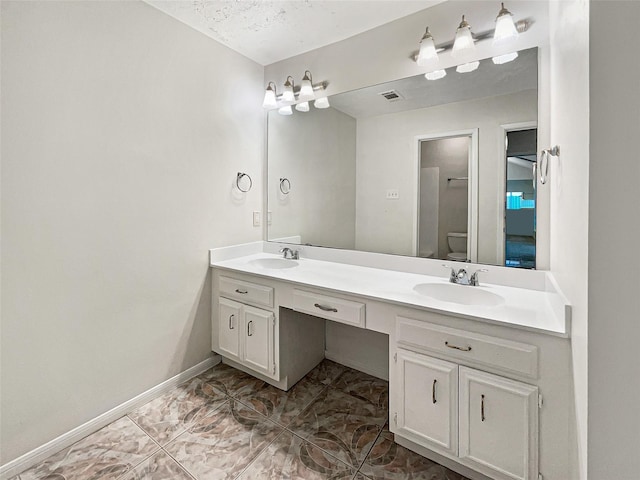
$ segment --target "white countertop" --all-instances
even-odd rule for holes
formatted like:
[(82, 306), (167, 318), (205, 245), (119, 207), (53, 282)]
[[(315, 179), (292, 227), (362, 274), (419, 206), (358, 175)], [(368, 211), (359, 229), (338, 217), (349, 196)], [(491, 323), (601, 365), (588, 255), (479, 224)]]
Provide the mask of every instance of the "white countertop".
[(570, 308), (561, 293), (547, 290), (536, 290), (484, 283), (480, 276), (480, 286), (459, 286), (458, 288), (482, 289), (504, 297), (504, 303), (496, 306), (468, 305), (443, 301), (423, 295), (413, 290), (416, 285), (428, 283), (448, 284), (448, 274), (444, 270), (442, 276), (425, 275), (326, 261), (301, 258), (295, 267), (278, 269), (259, 266), (254, 261), (258, 259), (283, 257), (265, 253), (255, 253), (228, 259), (212, 259), (211, 266), (217, 268), (260, 276), (277, 280), (342, 292), (346, 294), (366, 297), (375, 300), (424, 309), (435, 312), (563, 337), (569, 337)]

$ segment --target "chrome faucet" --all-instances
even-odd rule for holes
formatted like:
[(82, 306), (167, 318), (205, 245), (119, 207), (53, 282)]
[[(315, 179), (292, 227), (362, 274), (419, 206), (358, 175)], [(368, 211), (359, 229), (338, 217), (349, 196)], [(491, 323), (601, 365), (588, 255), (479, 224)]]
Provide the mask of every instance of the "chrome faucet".
[(449, 282), (462, 285), (479, 286), (479, 281), (478, 274), (481, 272), (487, 272), (487, 269), (478, 269), (469, 277), (466, 269), (462, 268), (457, 271), (453, 268), (443, 263), (443, 267), (447, 268), (451, 268)]
[(299, 259), (299, 251), (297, 250), (292, 250), (292, 249), (288, 247), (284, 247), (278, 252), (283, 253), (283, 258), (288, 259), (292, 259), (296, 260)]

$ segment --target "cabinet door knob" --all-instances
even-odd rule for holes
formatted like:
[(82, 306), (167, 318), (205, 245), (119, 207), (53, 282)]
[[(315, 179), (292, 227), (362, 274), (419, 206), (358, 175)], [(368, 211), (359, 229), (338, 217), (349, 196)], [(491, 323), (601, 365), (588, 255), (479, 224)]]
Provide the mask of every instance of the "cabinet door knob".
[(481, 396), (481, 421), (484, 422), (485, 420), (485, 415), (484, 400), (485, 396), (483, 393)]
[(229, 329), (234, 329), (233, 323), (233, 319), (235, 315), (233, 313), (231, 316), (230, 314), (229, 321)]
[(247, 336), (252, 336), (253, 334), (251, 332), (251, 326), (253, 322), (254, 321), (249, 321), (247, 325)]
[(437, 380), (435, 379), (433, 380), (432, 389), (432, 400), (433, 404), (435, 404), (437, 403), (436, 396), (436, 386)]

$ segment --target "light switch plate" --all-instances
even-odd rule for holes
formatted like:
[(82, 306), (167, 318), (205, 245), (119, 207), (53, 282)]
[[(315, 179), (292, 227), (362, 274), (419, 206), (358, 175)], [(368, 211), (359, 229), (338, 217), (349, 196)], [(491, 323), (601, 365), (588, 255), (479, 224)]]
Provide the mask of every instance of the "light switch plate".
[(390, 189), (386, 191), (386, 199), (399, 199), (399, 191), (396, 189)]
[(256, 227), (260, 226), (261, 222), (260, 216), (260, 212), (256, 211), (254, 211), (253, 214), (253, 226)]

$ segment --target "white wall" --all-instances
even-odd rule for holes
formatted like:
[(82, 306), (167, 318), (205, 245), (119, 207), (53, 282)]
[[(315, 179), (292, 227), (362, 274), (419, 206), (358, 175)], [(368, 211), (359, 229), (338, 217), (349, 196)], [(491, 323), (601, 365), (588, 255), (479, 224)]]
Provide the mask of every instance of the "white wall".
[[(206, 251), (212, 247), (261, 240), (261, 229), (252, 227), (251, 211), (261, 209), (261, 173), (263, 153), (263, 68), (142, 2), (2, 2), (2, 447), (2, 464), (40, 445), (210, 356), (210, 284)], [(254, 179), (254, 189), (244, 197), (233, 196), (231, 186), (237, 171), (247, 171)]]
[[(354, 188), (356, 172), (356, 119), (333, 108), (319, 110), (312, 107), (305, 113), (295, 111), (291, 116), (280, 115), (275, 111), (269, 112), (268, 127), (268, 210), (272, 212), (272, 223), (268, 229), (269, 239), (299, 236), (302, 243), (351, 249), (355, 247), (355, 223), (356, 197)], [(279, 189), (280, 177), (289, 179), (291, 186), (290, 193), (285, 195)]]
[(576, 426), (577, 452), (568, 452), (573, 458), (572, 465), (579, 461), (579, 471), (573, 472), (575, 478), (586, 478), (587, 429), (587, 290), (589, 183), (589, 7), (587, 0), (569, 0), (565, 1), (552, 1), (550, 5), (550, 72), (551, 85), (550, 96), (550, 145), (560, 145), (561, 157), (551, 159), (550, 181), (551, 197), (550, 266), (562, 290), (572, 305), (572, 328), (571, 335)]
[[(357, 125), (357, 175), (356, 179), (357, 207), (356, 245), (358, 249), (407, 255), (412, 255), (413, 227), (417, 165), (415, 161), (418, 136), (479, 129), (479, 156), (478, 263), (497, 264), (499, 247), (502, 243), (502, 233), (498, 227), (500, 221), (499, 208), (504, 202), (504, 184), (505, 161), (503, 151), (504, 132), (499, 125), (536, 121), (537, 95), (535, 89), (519, 93), (490, 97), (391, 114), (359, 119)], [(385, 191), (391, 188), (399, 189), (399, 200), (386, 200)]]
[(588, 296), (589, 318), (588, 353), (588, 464), (589, 480), (627, 479), (637, 479), (640, 474), (640, 358), (637, 350), (640, 339), (640, 290), (638, 279), (640, 272), (640, 257), (634, 253), (640, 233), (640, 216), (638, 212), (638, 182), (640, 171), (638, 140), (640, 136), (640, 57), (637, 51), (636, 29), (640, 23), (640, 2), (591, 2), (591, 29), (589, 60), (590, 98), (589, 229), (589, 275)]

